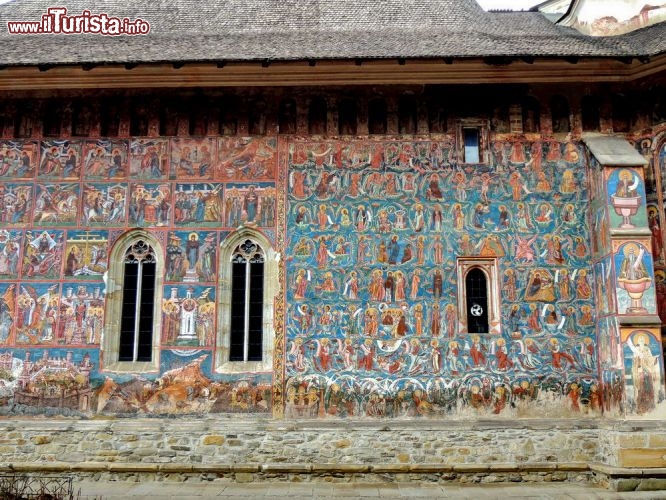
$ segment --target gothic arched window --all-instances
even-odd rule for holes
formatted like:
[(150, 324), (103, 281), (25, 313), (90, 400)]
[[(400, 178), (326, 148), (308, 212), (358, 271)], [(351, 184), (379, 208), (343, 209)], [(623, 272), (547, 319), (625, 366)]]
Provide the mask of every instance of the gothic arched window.
[(240, 228), (222, 243), (220, 254), (220, 277), (216, 363), (216, 371), (227, 373), (250, 372), (268, 372), (272, 369), (274, 333), (273, 323), (274, 307), (274, 298), (279, 289), (278, 282), (279, 257), (263, 234), (250, 228)]
[(158, 357), (161, 323), (162, 284), (164, 272), (164, 266), (161, 247), (156, 239), (145, 230), (136, 230), (128, 233), (119, 239), (111, 251), (108, 272), (105, 276), (106, 296), (105, 334), (102, 347), (104, 354), (104, 369), (111, 371), (157, 371), (159, 363)]
[(258, 244), (248, 238), (235, 249), (232, 259), (232, 290), (229, 361), (262, 361), (262, 350), (264, 287), (264, 266), (265, 258), (263, 250)]
[(156, 258), (154, 249), (142, 239), (133, 243), (125, 252), (123, 285), (122, 290), (123, 297), (122, 302), (121, 323), (119, 347), (119, 361), (152, 361), (152, 345), (155, 297), (156, 265)]

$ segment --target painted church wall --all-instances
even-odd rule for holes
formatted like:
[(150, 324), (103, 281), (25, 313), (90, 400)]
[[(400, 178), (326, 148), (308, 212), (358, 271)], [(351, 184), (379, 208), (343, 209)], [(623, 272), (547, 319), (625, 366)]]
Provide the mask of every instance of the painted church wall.
[[(94, 413), (123, 415), (142, 414), (184, 414), (218, 412), (270, 413), (272, 405), (271, 373), (244, 373), (233, 376), (217, 373), (213, 366), (216, 344), (219, 247), (232, 230), (243, 224), (265, 232), (270, 241), (275, 241), (277, 201), (275, 185), (277, 139), (269, 137), (220, 138), (208, 137), (199, 139), (135, 138), (127, 140), (4, 140), (0, 145), (0, 170), (6, 181), (0, 187), (1, 212), (0, 249), (0, 372), (2, 387), (0, 414), (58, 414), (87, 416)], [(106, 294), (105, 274), (109, 271), (109, 256), (115, 241), (132, 228), (146, 228), (163, 245), (165, 269), (162, 288), (159, 371), (139, 374), (120, 374), (106, 371), (100, 345), (104, 329)], [(197, 313), (191, 337), (181, 335), (182, 305), (189, 295), (195, 300)], [(259, 197), (254, 211), (242, 203), (250, 190)]]
[[(580, 144), (520, 140), (508, 135), (495, 137), (493, 162), (486, 165), (461, 165), (449, 153), (450, 136), (430, 141), (378, 141), (369, 145), (359, 141), (295, 141), (289, 161), (288, 225), (287, 292), (287, 416), (324, 415), (385, 417), (498, 415), (502, 417), (557, 416), (599, 415), (602, 409), (596, 350), (595, 311), (589, 240), (587, 173)], [(457, 259), (461, 257), (497, 259), (501, 318), (495, 318), (489, 334), (479, 334), (460, 327)]]
[[(613, 266), (618, 270), (628, 246), (610, 248), (606, 194), (589, 201), (592, 191), (611, 192), (611, 180), (594, 183), (580, 142), (545, 140), (538, 135), (491, 134), (488, 164), (466, 165), (458, 160), (454, 135), (425, 137), (324, 139), (264, 137), (136, 138), (125, 140), (4, 140), (0, 146), (0, 201), (0, 367), (2, 414), (131, 415), (199, 414), (220, 412), (269, 413), (284, 402), (285, 417), (497, 417), (501, 418), (597, 416), (633, 404), (622, 400), (626, 369), (622, 361), (626, 340), (612, 315), (625, 304), (615, 301)], [(241, 225), (260, 230), (282, 255), (285, 304), (276, 304), (276, 367), (285, 366), (284, 373), (217, 373), (220, 246)], [(130, 228), (147, 228), (164, 247), (159, 368), (155, 373), (124, 374), (105, 371), (104, 353), (100, 352), (109, 256), (114, 242)], [(458, 311), (459, 257), (496, 264), (497, 280), (491, 287), (500, 307), (489, 334), (469, 332)], [(192, 338), (179, 338), (180, 306), (189, 293), (200, 311)], [(651, 241), (639, 242), (648, 266), (653, 258)], [(251, 190), (261, 201), (249, 210), (242, 202)], [(644, 307), (656, 308), (656, 279)], [(189, 241), (196, 242), (196, 252), (188, 252)]]

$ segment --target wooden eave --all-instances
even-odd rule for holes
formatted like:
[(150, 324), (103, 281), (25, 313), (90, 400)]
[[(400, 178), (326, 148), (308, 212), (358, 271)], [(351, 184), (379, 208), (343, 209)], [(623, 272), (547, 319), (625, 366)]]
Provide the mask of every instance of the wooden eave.
[(158, 63), (55, 66), (13, 66), (0, 69), (0, 90), (139, 88), (262, 86), (323, 86), (346, 85), (524, 83), (576, 83), (631, 82), (662, 72), (666, 69), (666, 53), (648, 59), (620, 58), (491, 58), (408, 60), (372, 60), (241, 62)]

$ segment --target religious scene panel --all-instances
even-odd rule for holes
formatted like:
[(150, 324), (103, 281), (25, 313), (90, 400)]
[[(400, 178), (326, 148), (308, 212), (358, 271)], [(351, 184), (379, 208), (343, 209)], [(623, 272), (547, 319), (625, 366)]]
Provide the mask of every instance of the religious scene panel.
[(34, 178), (39, 160), (39, 142), (32, 140), (0, 140), (0, 178), (13, 179), (30, 179)]
[[(570, 142), (526, 142), (507, 136), (494, 142), (494, 164), (475, 166), (454, 163), (449, 148), (452, 141), (295, 141), (290, 144), (287, 217), (287, 416), (421, 416), (491, 414), (528, 416), (548, 406), (551, 415), (601, 414), (601, 386), (597, 376), (597, 338), (595, 328), (594, 270), (590, 265), (587, 183), (581, 145)], [(457, 315), (457, 276), (456, 257), (497, 258), (500, 267), (501, 315), (498, 335), (467, 332)]]
[(129, 149), (127, 141), (122, 140), (100, 139), (96, 141), (86, 141), (83, 146), (83, 174), (85, 179), (92, 180), (107, 180), (126, 179), (128, 175)]

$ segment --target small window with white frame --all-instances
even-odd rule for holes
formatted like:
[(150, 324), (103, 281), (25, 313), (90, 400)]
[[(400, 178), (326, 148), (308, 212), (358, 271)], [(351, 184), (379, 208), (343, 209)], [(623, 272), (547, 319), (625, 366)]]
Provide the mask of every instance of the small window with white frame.
[(223, 243), (220, 254), (220, 306), (218, 310), (218, 333), (216, 357), (216, 371), (223, 373), (258, 372), (269, 372), (272, 368), (272, 358), (274, 331), (273, 326), (274, 298), (278, 290), (278, 255), (263, 234), (251, 228), (242, 228), (228, 237)]
[(497, 262), (496, 258), (458, 258), (457, 262), (458, 280), (458, 304), (459, 334), (499, 334), (501, 330), (500, 325), (500, 312)]
[(105, 278), (106, 290), (106, 310), (104, 339), (102, 345), (105, 360), (104, 367), (105, 371), (138, 372), (146, 372), (157, 371), (159, 364), (159, 334), (161, 326), (161, 290), (164, 267), (160, 244), (147, 231), (137, 230), (126, 234), (114, 245), (110, 255), (109, 271)]

